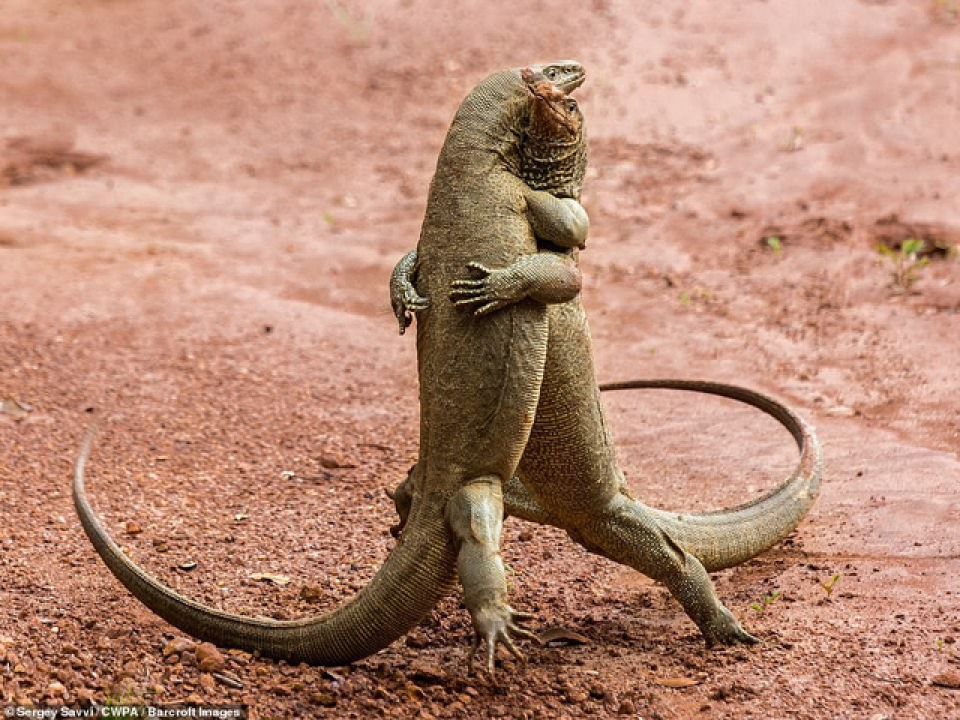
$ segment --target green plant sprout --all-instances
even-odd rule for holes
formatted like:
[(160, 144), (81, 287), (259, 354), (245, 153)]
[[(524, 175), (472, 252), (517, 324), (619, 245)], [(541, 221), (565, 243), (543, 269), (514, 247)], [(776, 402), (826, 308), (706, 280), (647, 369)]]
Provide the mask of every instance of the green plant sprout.
[(938, 637), (935, 642), (934, 645), (935, 650), (940, 653), (945, 653), (951, 656), (956, 656), (956, 651), (952, 644), (956, 641), (952, 637), (948, 638)]
[(881, 243), (878, 248), (879, 253), (893, 265), (890, 272), (893, 287), (896, 292), (905, 294), (911, 292), (912, 287), (920, 278), (921, 271), (928, 264), (928, 258), (920, 255), (927, 249), (926, 241), (921, 238), (910, 238), (903, 240), (898, 250)]
[(837, 583), (842, 577), (842, 573), (836, 573), (826, 582), (820, 580), (819, 584), (823, 589), (826, 593), (828, 599), (829, 599)]
[(751, 603), (750, 608), (754, 610), (759, 615), (764, 614), (768, 607), (782, 595), (781, 591), (775, 591), (777, 592), (762, 595), (757, 602)]
[(765, 238), (764, 239), (765, 244), (772, 250), (775, 255), (779, 255), (783, 248), (783, 244), (781, 238), (775, 235), (772, 235)]

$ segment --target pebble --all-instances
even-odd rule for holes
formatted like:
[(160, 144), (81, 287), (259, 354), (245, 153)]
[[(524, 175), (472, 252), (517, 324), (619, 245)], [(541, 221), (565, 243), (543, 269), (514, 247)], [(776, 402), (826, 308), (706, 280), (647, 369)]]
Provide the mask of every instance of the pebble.
[(180, 638), (175, 638), (163, 646), (163, 656), (166, 657), (170, 655), (179, 655), (180, 653), (198, 649), (197, 648), (197, 643), (189, 638), (179, 637)]
[(411, 679), (431, 684), (437, 684), (443, 682), (447, 677), (446, 671), (439, 666), (433, 665), (421, 660), (415, 660), (409, 664), (408, 673)]
[(947, 671), (932, 678), (931, 683), (934, 685), (951, 689), (960, 690), (960, 673), (952, 671)]
[(212, 691), (216, 689), (216, 684), (211, 674), (206, 672), (202, 672), (199, 678), (199, 683), (200, 687), (207, 691)]
[(630, 715), (632, 716), (636, 714), (636, 708), (635, 704), (632, 700), (628, 699), (624, 699), (620, 704), (618, 708), (617, 713), (623, 715)]
[(51, 682), (46, 689), (45, 695), (50, 698), (62, 698), (66, 695), (67, 691), (66, 687), (61, 682)]
[(325, 453), (320, 456), (319, 461), (322, 468), (329, 469), (349, 469), (357, 467), (356, 463), (351, 460), (329, 453)]
[(320, 602), (323, 600), (324, 594), (323, 588), (315, 585), (304, 585), (300, 591), (300, 598), (306, 602), (315, 604)]
[(602, 699), (606, 697), (607, 693), (606, 689), (602, 683), (598, 682), (592, 682), (589, 688), (589, 693), (593, 698), (598, 699)]
[(196, 653), (197, 659), (201, 671), (208, 672), (214, 672), (222, 670), (226, 664), (226, 659), (212, 643), (205, 642), (196, 647)]
[(311, 692), (308, 699), (315, 705), (318, 705), (324, 707), (335, 707), (337, 704), (337, 698), (332, 694), (320, 691)]

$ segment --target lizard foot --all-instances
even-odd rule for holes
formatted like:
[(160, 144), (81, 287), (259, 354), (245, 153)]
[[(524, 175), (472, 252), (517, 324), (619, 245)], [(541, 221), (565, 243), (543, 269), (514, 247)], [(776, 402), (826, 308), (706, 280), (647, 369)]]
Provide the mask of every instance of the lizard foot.
[(414, 314), (428, 308), (429, 306), (429, 299), (419, 295), (413, 287), (410, 285), (404, 288), (402, 297), (398, 300), (394, 306), (394, 313), (398, 320), (400, 334), (403, 335), (405, 331), (412, 323)]
[(758, 644), (760, 640), (745, 630), (732, 613), (726, 608), (721, 606), (717, 615), (701, 628), (702, 633), (708, 647), (714, 647), (719, 645), (726, 646), (738, 644)]
[(470, 261), (467, 268), (475, 278), (466, 280), (456, 280), (451, 283), (450, 299), (458, 309), (472, 310), (474, 315), (478, 317), (486, 315), (513, 304), (523, 298), (525, 289), (522, 283), (508, 269), (498, 270), (489, 268), (480, 263)]
[(474, 672), (476, 651), (484, 644), (486, 661), (485, 667), (488, 674), (493, 677), (495, 673), (495, 656), (498, 643), (502, 643), (513, 656), (522, 663), (526, 663), (526, 659), (516, 646), (511, 635), (539, 641), (536, 635), (518, 624), (531, 618), (531, 614), (515, 611), (508, 605), (480, 609), (472, 614), (475, 634), (468, 661), (468, 669), (470, 673)]

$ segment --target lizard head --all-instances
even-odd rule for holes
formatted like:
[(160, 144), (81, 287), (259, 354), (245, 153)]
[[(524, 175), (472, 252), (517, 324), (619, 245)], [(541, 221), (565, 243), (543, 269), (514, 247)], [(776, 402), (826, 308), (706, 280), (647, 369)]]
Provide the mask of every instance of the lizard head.
[(586, 142), (583, 123), (583, 115), (577, 102), (535, 68), (531, 67), (519, 71), (526, 88), (529, 102), (526, 123), (523, 127), (520, 145), (520, 175), (534, 190), (545, 190), (559, 197), (579, 198), (586, 166)]
[(525, 69), (541, 77), (564, 93), (570, 93), (581, 85), (585, 79), (585, 71), (582, 65), (578, 62), (570, 60), (537, 65), (533, 65)]
[(583, 117), (577, 101), (569, 96), (555, 84), (542, 76), (531, 68), (526, 68), (521, 71), (521, 76), (526, 84), (531, 100), (529, 124), (526, 131), (527, 139), (539, 145), (562, 147), (580, 142), (583, 128)]
[(521, 77), (525, 85), (529, 101), (528, 112), (519, 149), (520, 159), (520, 175), (533, 189), (546, 190), (558, 196), (578, 198), (584, 175), (586, 158), (586, 147), (583, 116), (577, 102), (556, 84), (532, 67), (521, 70)]

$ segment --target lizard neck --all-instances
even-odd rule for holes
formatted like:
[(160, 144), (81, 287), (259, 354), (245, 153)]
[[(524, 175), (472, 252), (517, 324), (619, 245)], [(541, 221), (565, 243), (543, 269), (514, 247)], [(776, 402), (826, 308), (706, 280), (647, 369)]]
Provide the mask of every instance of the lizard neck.
[(494, 167), (499, 167), (514, 175), (520, 176), (520, 160), (519, 149), (521, 138), (519, 128), (523, 127), (529, 108), (528, 94), (518, 71), (510, 70), (494, 74), (481, 81), (463, 101), (454, 118), (438, 162), (438, 169), (454, 163), (458, 172), (487, 172)]

